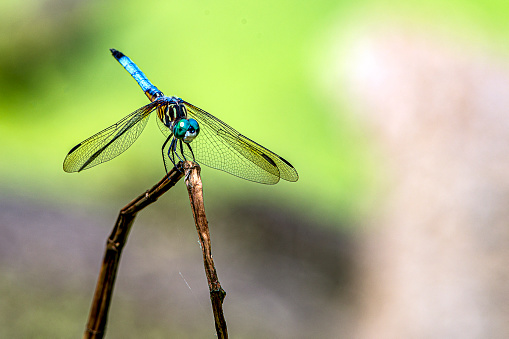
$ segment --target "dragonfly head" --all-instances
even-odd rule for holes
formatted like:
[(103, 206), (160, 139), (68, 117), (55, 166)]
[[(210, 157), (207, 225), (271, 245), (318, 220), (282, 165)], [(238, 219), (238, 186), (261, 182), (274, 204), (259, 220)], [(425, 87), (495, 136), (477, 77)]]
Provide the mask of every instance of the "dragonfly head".
[(185, 143), (189, 143), (194, 140), (199, 133), (200, 129), (198, 123), (195, 119), (186, 119), (184, 118), (177, 121), (177, 122), (173, 127), (172, 131), (175, 137), (185, 142)]

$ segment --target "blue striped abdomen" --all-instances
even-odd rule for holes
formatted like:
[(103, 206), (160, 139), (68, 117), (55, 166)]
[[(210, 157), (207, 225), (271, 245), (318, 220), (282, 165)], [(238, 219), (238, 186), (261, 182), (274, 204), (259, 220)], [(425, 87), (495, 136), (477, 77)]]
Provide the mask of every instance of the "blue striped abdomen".
[(163, 94), (157, 87), (152, 84), (140, 69), (130, 58), (126, 56), (122, 53), (114, 49), (110, 49), (111, 53), (115, 58), (129, 73), (137, 82), (149, 99), (153, 101), (158, 97), (162, 96)]

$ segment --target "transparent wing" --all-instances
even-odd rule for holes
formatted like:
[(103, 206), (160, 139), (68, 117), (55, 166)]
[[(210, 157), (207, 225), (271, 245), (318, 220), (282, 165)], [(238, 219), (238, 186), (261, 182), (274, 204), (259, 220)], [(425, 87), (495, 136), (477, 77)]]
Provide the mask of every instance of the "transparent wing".
[[(225, 123), (210, 114), (195, 106), (184, 101), (188, 114), (188, 118), (193, 118), (198, 121), (200, 128), (199, 135), (190, 144), (197, 162), (218, 169), (247, 180), (267, 184), (276, 184), (280, 178), (290, 181), (298, 181), (298, 174), (294, 167), (286, 160), (262, 146), (241, 134)], [(185, 156), (192, 159), (192, 155), (187, 146), (183, 146)]]
[(63, 167), (64, 171), (69, 172), (78, 172), (92, 167), (112, 159), (126, 150), (131, 146), (141, 133), (146, 125), (149, 115), (157, 106), (157, 102), (153, 102), (133, 112), (119, 121), (115, 124), (92, 136), (72, 148), (64, 160)]

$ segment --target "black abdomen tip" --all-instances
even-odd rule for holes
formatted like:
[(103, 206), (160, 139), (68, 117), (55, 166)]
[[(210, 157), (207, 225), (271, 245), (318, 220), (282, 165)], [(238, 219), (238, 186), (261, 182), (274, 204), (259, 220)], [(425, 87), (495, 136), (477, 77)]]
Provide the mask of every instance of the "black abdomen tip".
[(117, 60), (124, 56), (125, 55), (121, 52), (115, 49), (110, 49), (110, 50), (112, 54)]

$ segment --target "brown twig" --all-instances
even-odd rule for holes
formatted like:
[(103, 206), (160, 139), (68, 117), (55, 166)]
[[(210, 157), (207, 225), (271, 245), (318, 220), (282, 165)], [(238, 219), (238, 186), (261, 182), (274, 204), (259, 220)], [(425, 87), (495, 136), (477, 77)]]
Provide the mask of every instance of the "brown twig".
[(196, 227), (198, 233), (203, 255), (204, 265), (209, 287), (210, 297), (215, 321), (215, 325), (218, 338), (223, 339), (228, 338), (226, 323), (222, 308), (222, 304), (225, 297), (226, 293), (222, 288), (218, 279), (211, 252), (211, 247), (209, 230), (204, 208), (202, 184), (200, 176), (200, 168), (198, 164), (186, 160), (184, 167), (186, 175), (185, 180), (188, 191)]
[(112, 232), (107, 241), (103, 262), (98, 279), (94, 296), (91, 307), (86, 329), (83, 338), (89, 339), (94, 338), (94, 339), (103, 338), (106, 326), (108, 313), (121, 254), (137, 212), (155, 201), (163, 194), (176, 184), (183, 177), (181, 163), (178, 164), (179, 169), (173, 168), (160, 182), (125, 206), (120, 212)]

